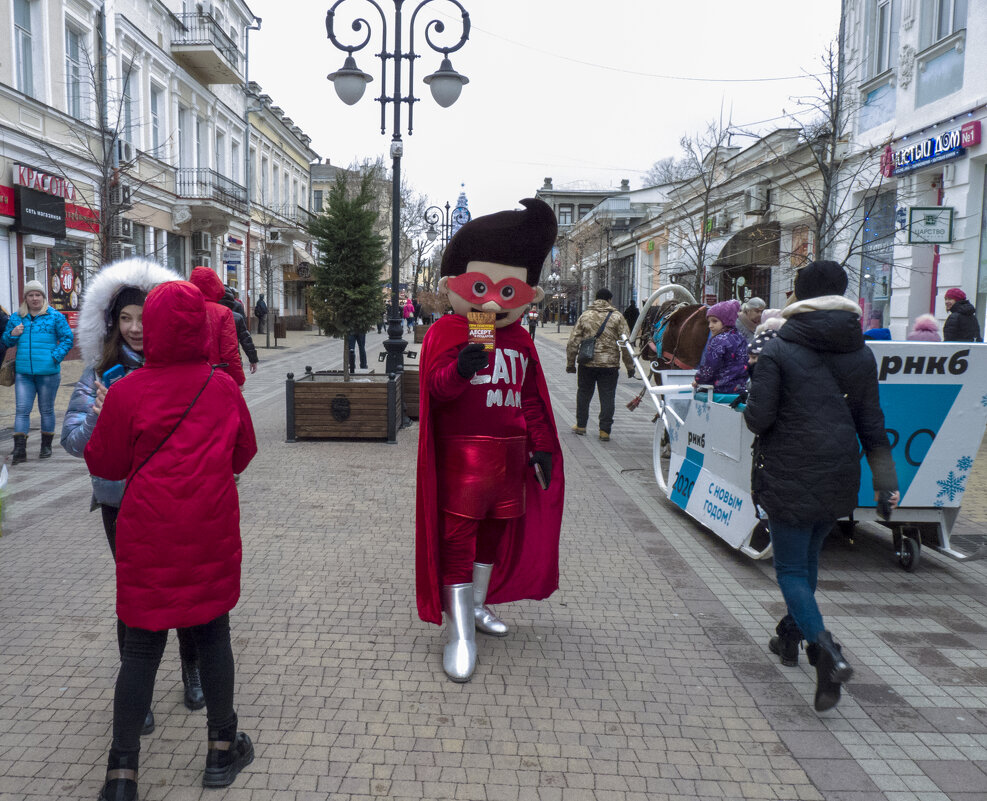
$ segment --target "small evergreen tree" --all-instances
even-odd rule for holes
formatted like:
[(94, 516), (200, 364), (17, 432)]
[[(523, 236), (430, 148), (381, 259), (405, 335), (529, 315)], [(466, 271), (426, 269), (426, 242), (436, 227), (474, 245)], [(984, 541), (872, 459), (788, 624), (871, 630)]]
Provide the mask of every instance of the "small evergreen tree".
[(384, 239), (377, 233), (376, 176), (373, 171), (364, 171), (357, 185), (348, 182), (345, 171), (339, 171), (330, 192), (325, 209), (312, 220), (308, 229), (316, 241), (319, 253), (315, 270), (316, 284), (309, 289), (309, 298), (315, 319), (325, 334), (344, 339), (343, 369), (345, 381), (349, 379), (347, 344), (347, 334), (365, 332), (375, 325), (380, 313), (380, 273), (385, 260)]

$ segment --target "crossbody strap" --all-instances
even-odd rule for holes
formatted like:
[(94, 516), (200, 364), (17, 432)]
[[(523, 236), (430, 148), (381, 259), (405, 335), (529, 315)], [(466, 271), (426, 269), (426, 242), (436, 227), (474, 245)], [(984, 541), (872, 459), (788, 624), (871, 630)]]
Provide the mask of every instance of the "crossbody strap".
[(210, 381), (215, 371), (216, 367), (211, 365), (209, 374), (205, 382), (190, 403), (173, 427), (164, 438), (141, 463), (128, 479), (124, 490), (124, 494), (140, 471), (148, 462), (167, 442), (190, 412)]
[(598, 338), (602, 335), (611, 316), (613, 313), (611, 310), (607, 315), (603, 322), (594, 336), (594, 340)]

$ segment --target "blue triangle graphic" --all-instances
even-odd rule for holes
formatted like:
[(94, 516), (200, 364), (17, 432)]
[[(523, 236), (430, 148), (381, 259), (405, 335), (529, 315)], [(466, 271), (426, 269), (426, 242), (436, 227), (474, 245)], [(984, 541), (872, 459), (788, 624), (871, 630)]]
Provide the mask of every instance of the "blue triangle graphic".
[[(963, 385), (957, 384), (881, 384), (880, 389), (880, 404), (885, 416), (885, 422), (893, 447), (892, 452), (897, 473), (900, 494), (903, 498), (928, 452)], [(861, 456), (861, 478), (858, 505), (862, 507), (875, 507), (872, 485), (872, 474), (866, 459)]]

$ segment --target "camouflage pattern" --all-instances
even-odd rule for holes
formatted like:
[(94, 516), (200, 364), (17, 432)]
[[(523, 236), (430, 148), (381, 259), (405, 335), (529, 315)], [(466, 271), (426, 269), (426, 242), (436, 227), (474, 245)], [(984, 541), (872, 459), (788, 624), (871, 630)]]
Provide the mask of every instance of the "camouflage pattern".
[(608, 313), (612, 314), (604, 330), (598, 338), (593, 359), (586, 365), (592, 367), (619, 368), (621, 357), (627, 370), (633, 369), (633, 361), (627, 350), (619, 346), (618, 341), (621, 337), (629, 337), (630, 331), (627, 322), (620, 312), (609, 302), (604, 300), (595, 300), (579, 318), (570, 335), (567, 345), (567, 369), (576, 366), (577, 353), (581, 342), (585, 339), (594, 336), (604, 321)]

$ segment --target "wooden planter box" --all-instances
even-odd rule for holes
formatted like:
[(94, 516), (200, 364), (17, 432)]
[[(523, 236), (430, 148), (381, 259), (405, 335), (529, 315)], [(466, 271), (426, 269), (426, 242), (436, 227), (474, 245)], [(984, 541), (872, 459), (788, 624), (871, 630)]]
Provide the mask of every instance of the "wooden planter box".
[(407, 362), (404, 366), (402, 385), (402, 390), (407, 416), (413, 419), (419, 419), (419, 377), (420, 375), (418, 366), (410, 366)]
[(293, 442), (301, 438), (324, 439), (358, 439), (381, 440), (394, 443), (402, 421), (402, 382), (390, 380), (386, 375), (358, 374), (349, 382), (343, 382), (341, 371), (312, 372), (308, 369), (305, 375), (297, 379), (289, 372), (286, 383), (286, 406), (287, 442)]
[(432, 323), (428, 323), (426, 324), (417, 324), (414, 328), (414, 343), (419, 344), (423, 342), (425, 334)]

